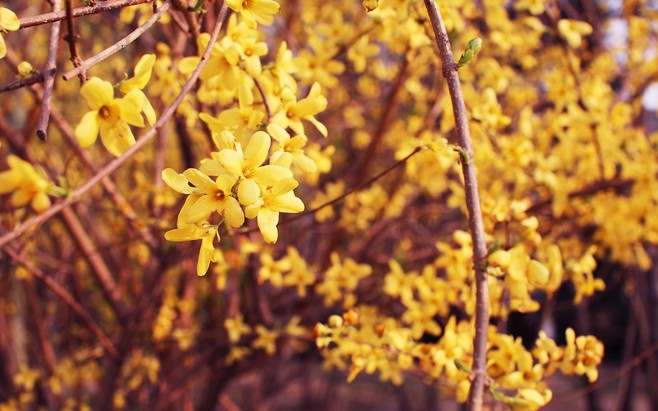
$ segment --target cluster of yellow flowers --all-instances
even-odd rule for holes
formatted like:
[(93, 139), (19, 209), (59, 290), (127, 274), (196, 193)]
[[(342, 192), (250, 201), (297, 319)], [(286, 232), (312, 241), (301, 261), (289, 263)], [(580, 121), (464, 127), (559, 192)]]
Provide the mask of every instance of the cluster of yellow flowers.
[[(382, 314), (374, 307), (364, 305), (356, 309), (349, 310), (341, 316), (332, 315), (326, 324), (318, 323), (314, 330), (317, 346), (324, 351), (326, 365), (349, 370), (348, 381), (352, 380), (361, 372), (371, 373), (378, 372), (382, 380), (399, 384), (403, 383), (403, 372), (419, 372), (439, 382), (442, 390), (452, 393), (459, 402), (466, 401), (471, 382), (469, 377), (472, 360), (472, 340), (474, 332), (470, 320), (458, 320), (452, 315), (439, 329), (440, 337), (436, 343), (421, 342), (410, 329), (394, 318)], [(566, 346), (559, 346), (542, 331), (532, 350), (526, 350), (520, 339), (499, 332), (493, 325), (489, 327), (487, 366), (488, 386), (493, 397), (517, 410), (535, 410), (547, 404), (552, 399), (552, 392), (543, 380), (559, 369), (564, 375), (587, 375), (590, 381), (595, 381), (598, 376), (597, 368), (603, 357), (603, 344), (592, 336), (575, 336), (573, 329), (566, 329)]]
[[(328, 129), (313, 116), (326, 109), (327, 102), (318, 83), (312, 84), (305, 98), (298, 98), (299, 88), (294, 75), (300, 70), (299, 61), (294, 59), (285, 42), (281, 44), (273, 61), (265, 66), (261, 61), (268, 55), (268, 45), (260, 39), (256, 23), (271, 24), (273, 14), (278, 13), (278, 4), (270, 1), (257, 1), (247, 9), (239, 2), (227, 4), (242, 16), (235, 14), (228, 19), (226, 35), (215, 44), (208, 62), (200, 74), (201, 84), (197, 94), (199, 101), (208, 105), (221, 104), (224, 109), (216, 116), (203, 112), (197, 116), (209, 126), (217, 151), (211, 152), (210, 157), (202, 160), (199, 168), (190, 168), (179, 174), (172, 169), (163, 170), (162, 176), (165, 183), (178, 192), (188, 196), (178, 216), (177, 228), (166, 232), (165, 237), (171, 241), (203, 240), (196, 271), (200, 275), (205, 274), (211, 261), (217, 260), (214, 243), (219, 239), (219, 228), (224, 221), (232, 228), (242, 227), (246, 219), (255, 219), (266, 243), (275, 243), (278, 239), (279, 213), (298, 213), (304, 210), (304, 203), (293, 193), (299, 184), (294, 175), (302, 173), (313, 174), (319, 170), (315, 162), (305, 151), (308, 141), (303, 120), (310, 122), (326, 137)], [(199, 57), (186, 57), (178, 64), (182, 73), (190, 73), (198, 63)], [(198, 50), (205, 49), (209, 36), (204, 33), (198, 37)], [(238, 107), (226, 108), (236, 103)]]

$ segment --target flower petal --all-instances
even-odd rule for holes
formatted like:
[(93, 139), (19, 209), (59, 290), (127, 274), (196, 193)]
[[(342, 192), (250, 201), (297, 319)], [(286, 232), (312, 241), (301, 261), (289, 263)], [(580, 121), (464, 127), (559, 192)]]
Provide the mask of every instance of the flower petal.
[(229, 224), (234, 227), (239, 227), (243, 225), (244, 221), (244, 215), (243, 211), (238, 202), (234, 197), (228, 197), (226, 200), (226, 204), (224, 210), (224, 215)]
[(276, 243), (278, 237), (278, 233), (277, 226), (279, 219), (279, 212), (274, 212), (266, 208), (261, 208), (257, 218), (258, 227), (264, 239), (268, 243)]
[(161, 172), (162, 179), (169, 187), (178, 192), (182, 194), (190, 194), (192, 191), (192, 187), (190, 187), (187, 178), (182, 174), (177, 173), (177, 172), (169, 167)]
[(246, 161), (246, 166), (252, 169), (254, 169), (262, 164), (267, 157), (271, 143), (271, 137), (266, 133), (262, 131), (258, 131), (252, 135), (246, 148), (244, 153), (244, 157)]
[(91, 146), (96, 141), (99, 131), (98, 111), (90, 111), (84, 115), (75, 130), (74, 133), (80, 147), (85, 148)]
[(97, 77), (92, 77), (80, 88), (80, 93), (87, 101), (92, 110), (99, 110), (102, 106), (111, 102), (114, 96), (114, 92), (112, 84)]
[(238, 189), (238, 198), (241, 204), (246, 205), (250, 205), (254, 203), (260, 196), (261, 192), (259, 186), (254, 180), (250, 179), (246, 179), (241, 181)]

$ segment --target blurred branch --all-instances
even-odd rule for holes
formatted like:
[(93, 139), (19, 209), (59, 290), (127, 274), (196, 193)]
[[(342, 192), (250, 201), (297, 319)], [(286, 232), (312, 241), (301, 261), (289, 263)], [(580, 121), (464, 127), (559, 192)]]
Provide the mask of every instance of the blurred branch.
[(83, 307), (69, 294), (67, 290), (54, 280), (45, 274), (31, 263), (20, 256), (12, 246), (2, 247), (6, 253), (15, 261), (26, 269), (29, 273), (35, 277), (45, 285), (66, 304), (80, 317), (85, 325), (96, 337), (108, 353), (115, 358), (118, 354), (113, 344), (91, 317), (87, 310)]

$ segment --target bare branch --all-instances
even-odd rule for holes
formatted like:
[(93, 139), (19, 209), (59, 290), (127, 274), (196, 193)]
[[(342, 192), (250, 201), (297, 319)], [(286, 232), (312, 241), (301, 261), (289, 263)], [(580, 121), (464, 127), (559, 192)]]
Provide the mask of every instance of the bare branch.
[[(47, 131), (50, 115), (50, 104), (54, 83), (54, 74), (56, 70), (56, 62), (58, 49), (60, 26), (59, 24), (52, 24), (50, 31), (50, 37), (47, 61), (44, 70), (42, 70), (44, 77), (44, 91), (42, 100), (41, 109), (36, 132), (38, 138), (43, 141), (47, 138)], [(54, 12), (59, 12), (61, 9), (61, 0), (54, 0), (53, 7)]]
[[(80, 7), (73, 9), (71, 14), (73, 18), (77, 17), (101, 13), (106, 11), (147, 3), (153, 0), (116, 0), (99, 3), (95, 6), (90, 6)], [(26, 28), (47, 24), (63, 20), (65, 19), (67, 15), (66, 11), (58, 11), (20, 19), (20, 25), (19, 30)]]
[(487, 339), (489, 316), (489, 294), (487, 273), (484, 264), (487, 253), (479, 195), (467, 116), (459, 78), (447, 31), (440, 12), (434, 0), (424, 0), (426, 5), (439, 50), (443, 68), (443, 74), (447, 82), (452, 104), (456, 127), (458, 141), (460, 148), (462, 171), (464, 179), (466, 203), (469, 215), (469, 226), (472, 239), (476, 290), (475, 332), (472, 374), (472, 384), (469, 394), (468, 411), (478, 411), (482, 409), (486, 376), (486, 361)]

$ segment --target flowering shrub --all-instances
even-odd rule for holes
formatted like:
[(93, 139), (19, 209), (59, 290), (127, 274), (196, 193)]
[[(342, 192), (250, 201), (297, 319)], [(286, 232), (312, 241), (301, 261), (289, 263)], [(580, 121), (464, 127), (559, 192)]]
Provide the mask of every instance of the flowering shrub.
[[(1, 258), (0, 343), (0, 409), (190, 409), (238, 408), (231, 398), (249, 372), (267, 381), (266, 369), (321, 366), (342, 371), (348, 383), (367, 373), (398, 386), (415, 375), (442, 394), (481, 410), (472, 393), (484, 387), (487, 399), (520, 410), (536, 410), (556, 398), (550, 379), (556, 372), (596, 382), (604, 355), (603, 342), (573, 325), (550, 333), (550, 317), (561, 290), (572, 287), (572, 304), (585, 303), (608, 287), (596, 267), (618, 267), (627, 294), (633, 299), (639, 287), (633, 274), (654, 267), (650, 247), (658, 242), (656, 134), (641, 127), (643, 111), (638, 98), (654, 77), (652, 8), (643, 4), (622, 12), (629, 44), (621, 51), (603, 41), (603, 25), (613, 12), (601, 12), (596, 23), (587, 12), (544, 1), (440, 2), (444, 33), (431, 12), (432, 1), (396, 0), (333, 2), (255, 0), (235, 1), (89, 1), (84, 4), (55, 0), (52, 11), (45, 2), (8, 2), (0, 10), (3, 108), (0, 123)], [(511, 313), (544, 313), (543, 330), (525, 340), (509, 330)], [(463, 144), (464, 126), (453, 112), (462, 103), (473, 150)], [(476, 203), (468, 169), (477, 174)], [(457, 74), (462, 95), (448, 85)], [(446, 60), (445, 45), (452, 45), (454, 61)], [(275, 379), (268, 382), (283, 393), (285, 383)], [(269, 401), (261, 392), (253, 401)], [(481, 224), (482, 239), (472, 228)], [(235, 399), (248, 408), (250, 400)]]

